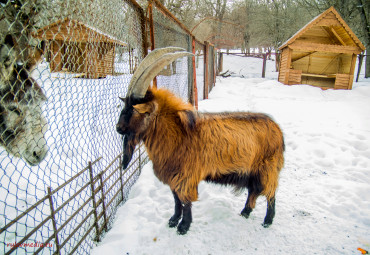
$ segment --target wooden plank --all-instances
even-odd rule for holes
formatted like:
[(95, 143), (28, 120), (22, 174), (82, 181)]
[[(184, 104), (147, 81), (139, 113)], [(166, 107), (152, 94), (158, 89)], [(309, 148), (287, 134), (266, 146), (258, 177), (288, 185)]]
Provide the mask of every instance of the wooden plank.
[(284, 48), (282, 51), (281, 55), (279, 71), (279, 76), (278, 78), (279, 82), (284, 83), (286, 74), (286, 72), (289, 68), (287, 67), (288, 57), (288, 48)]
[(284, 84), (289, 84), (289, 71), (291, 63), (292, 49), (288, 48), (287, 51), (287, 61), (286, 66), (287, 68), (284, 79)]
[(294, 53), (293, 55), (297, 55), (294, 57), (292, 56), (292, 58), (291, 62), (294, 62), (306, 57), (311, 55), (315, 53), (316, 53), (316, 51), (313, 51), (309, 52), (303, 52), (300, 54)]
[(289, 76), (288, 85), (302, 84), (301, 83), (301, 76), (302, 72), (303, 71), (299, 70), (290, 69), (289, 72)]
[(349, 82), (348, 89), (352, 89), (354, 77), (354, 73), (355, 69), (357, 56), (354, 53), (352, 56), (352, 60), (350, 70), (350, 78)]
[(322, 74), (306, 73), (302, 73), (302, 76), (310, 77), (325, 78), (335, 78), (336, 76), (336, 74), (328, 74), (326, 75)]
[(337, 74), (336, 77), (334, 87), (336, 89), (349, 89), (350, 74)]
[(316, 51), (320, 52), (337, 53), (356, 54), (360, 54), (362, 51), (358, 47), (352, 46), (335, 45), (325, 44), (313, 43), (298, 41), (298, 40), (288, 46), (290, 49), (304, 51)]
[(330, 29), (330, 30), (335, 37), (341, 44), (345, 46), (346, 44), (342, 39), (333, 28), (332, 26)]

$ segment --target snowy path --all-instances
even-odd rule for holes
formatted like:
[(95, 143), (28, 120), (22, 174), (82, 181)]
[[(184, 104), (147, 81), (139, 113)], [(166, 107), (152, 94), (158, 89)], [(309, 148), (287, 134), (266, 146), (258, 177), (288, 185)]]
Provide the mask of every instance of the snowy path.
[[(370, 251), (370, 81), (365, 80), (355, 85), (352, 91), (323, 90), (308, 86), (286, 86), (270, 79), (232, 77), (224, 79), (218, 78), (216, 86), (210, 94), (210, 99), (200, 102), (199, 107), (201, 111), (213, 112), (222, 111), (256, 111), (270, 114), (281, 126), (285, 135), (286, 151), (285, 156), (286, 162), (281, 174), (279, 188), (277, 193), (276, 216), (271, 227), (266, 229), (261, 226), (266, 211), (266, 200), (261, 196), (257, 201), (256, 208), (248, 220), (238, 215), (245, 204), (246, 193), (236, 196), (227, 188), (201, 182), (199, 188), (199, 201), (193, 204), (193, 223), (187, 235), (178, 237), (175, 229), (167, 228), (167, 222), (173, 212), (173, 199), (169, 188), (161, 183), (154, 177), (151, 162), (144, 168), (141, 176), (131, 191), (130, 198), (117, 212), (114, 226), (106, 235), (102, 242), (93, 250), (92, 254), (288, 254), (359, 254), (358, 247)], [(236, 61), (226, 57), (225, 67), (228, 63)], [(277, 75), (271, 72), (267, 77)]]

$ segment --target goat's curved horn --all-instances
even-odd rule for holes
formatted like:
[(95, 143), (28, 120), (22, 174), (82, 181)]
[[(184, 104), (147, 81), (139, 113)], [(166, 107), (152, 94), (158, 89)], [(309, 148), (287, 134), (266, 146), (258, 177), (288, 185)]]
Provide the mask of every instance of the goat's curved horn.
[(178, 58), (179, 58), (192, 55), (194, 54), (187, 52), (177, 52), (173, 53), (168, 53), (163, 55), (153, 63), (145, 69), (145, 70), (137, 80), (132, 92), (133, 95), (138, 98), (143, 98), (145, 95), (151, 82), (158, 73), (167, 65), (171, 63)]
[(133, 90), (136, 85), (137, 81), (145, 70), (163, 55), (169, 53), (177, 52), (181, 51), (185, 51), (185, 49), (177, 47), (168, 47), (164, 48), (156, 49), (150, 52), (141, 62), (137, 68), (131, 79), (128, 89), (127, 96), (129, 96), (132, 94)]

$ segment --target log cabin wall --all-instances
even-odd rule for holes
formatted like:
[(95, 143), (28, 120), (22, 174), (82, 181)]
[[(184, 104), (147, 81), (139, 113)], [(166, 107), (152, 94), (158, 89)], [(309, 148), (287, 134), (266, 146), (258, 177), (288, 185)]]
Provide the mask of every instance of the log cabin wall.
[(114, 66), (116, 47), (126, 47), (125, 43), (94, 29), (79, 21), (67, 19), (60, 20), (37, 31), (34, 35), (37, 38), (48, 41), (49, 46), (48, 53), (48, 57), (50, 61), (50, 68), (51, 72), (62, 72), (75, 73), (82, 77), (93, 78), (101, 78), (110, 75), (114, 75)]

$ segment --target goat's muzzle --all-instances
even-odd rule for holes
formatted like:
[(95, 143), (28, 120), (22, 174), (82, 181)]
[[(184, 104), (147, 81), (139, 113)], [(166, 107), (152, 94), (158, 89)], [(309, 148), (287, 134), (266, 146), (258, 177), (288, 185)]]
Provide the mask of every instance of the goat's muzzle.
[(121, 135), (125, 135), (126, 133), (120, 126), (118, 123), (116, 126), (116, 131)]

